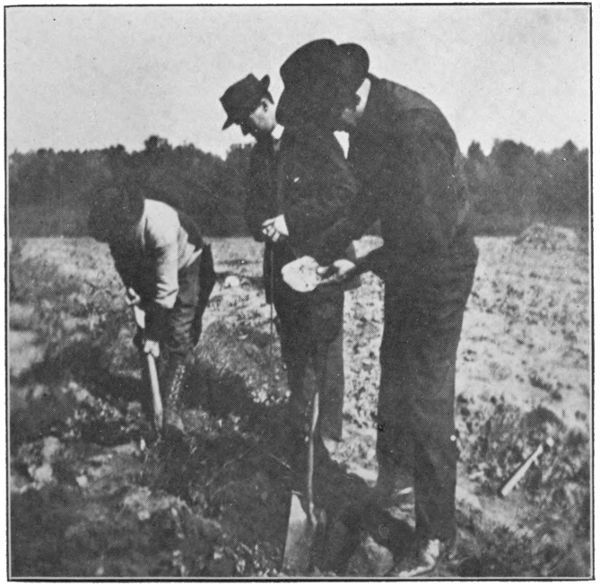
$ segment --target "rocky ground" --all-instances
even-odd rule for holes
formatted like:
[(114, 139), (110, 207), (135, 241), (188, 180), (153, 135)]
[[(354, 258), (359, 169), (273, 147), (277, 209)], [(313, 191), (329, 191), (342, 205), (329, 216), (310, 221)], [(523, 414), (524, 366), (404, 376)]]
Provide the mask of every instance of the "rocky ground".
[[(144, 412), (137, 354), (132, 347), (133, 321), (123, 302), (123, 291), (105, 247), (86, 239), (29, 239), (12, 242), (10, 265), (10, 568), (12, 577), (279, 576), (293, 480), (283, 457), (281, 416), (286, 390), (277, 341), (271, 346), (270, 316), (261, 282), (261, 247), (247, 238), (214, 240), (213, 247), (219, 277), (206, 316), (204, 333), (188, 378), (185, 414), (186, 440), (174, 446), (152, 441)], [(465, 320), (458, 362), (456, 416), (461, 448), (458, 493), (459, 542), (456, 557), (436, 571), (441, 576), (510, 576), (533, 577), (584, 576), (590, 575), (590, 316), (587, 242), (571, 231), (535, 225), (518, 238), (479, 238), (480, 260)], [(410, 550), (412, 507), (410, 490), (395, 508), (364, 510), (376, 472), (374, 416), (377, 401), (378, 351), (382, 326), (382, 285), (375, 276), (365, 274), (360, 287), (347, 293), (345, 328), (346, 387), (344, 439), (332, 454), (339, 464), (318, 471), (316, 499), (331, 521), (321, 542), (339, 547), (323, 547), (317, 564), (348, 576), (382, 576)], [(550, 437), (553, 442), (508, 497), (497, 496), (500, 486), (533, 450)]]

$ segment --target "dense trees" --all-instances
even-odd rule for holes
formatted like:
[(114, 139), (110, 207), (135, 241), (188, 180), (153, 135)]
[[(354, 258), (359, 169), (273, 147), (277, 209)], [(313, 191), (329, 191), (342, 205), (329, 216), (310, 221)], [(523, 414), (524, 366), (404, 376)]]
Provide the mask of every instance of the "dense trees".
[(489, 156), (484, 155), (478, 143), (472, 143), (468, 149), (465, 169), (472, 198), (477, 227), (480, 232), (513, 232), (521, 229), (535, 221), (542, 221), (587, 227), (588, 209), (588, 149), (580, 150), (570, 141), (550, 153), (536, 152), (526, 145), (509, 140), (496, 141)]
[[(143, 151), (129, 153), (120, 145), (92, 151), (55, 151), (46, 149), (25, 153), (14, 152), (9, 159), (9, 231), (12, 236), (39, 235), (80, 235), (85, 233), (85, 221), (89, 204), (98, 188), (133, 177), (141, 184), (151, 186), (179, 200), (185, 209), (196, 218), (206, 233), (213, 235), (245, 234), (243, 207), (245, 196), (245, 178), (250, 149), (250, 145), (233, 145), (224, 159), (202, 151), (191, 144), (173, 147), (167, 139), (154, 135), (145, 140)], [(588, 224), (588, 150), (579, 150), (571, 141), (550, 153), (538, 152), (523, 144), (506, 140), (496, 142), (487, 157), (476, 142), (470, 145), (464, 162), (478, 231), (482, 233), (514, 232), (537, 220), (566, 224)]]
[(196, 218), (206, 233), (214, 235), (239, 234), (245, 231), (243, 215), (244, 179), (249, 147), (233, 146), (225, 160), (197, 149), (193, 144), (172, 147), (167, 140), (158, 136), (151, 136), (144, 142), (144, 151), (128, 153), (121, 144), (103, 150), (58, 152), (42, 149), (24, 154), (15, 152), (9, 158), (9, 227), (11, 235), (84, 235), (87, 210), (94, 195), (101, 187), (120, 182), (128, 178), (159, 191), (180, 202), (186, 211)]

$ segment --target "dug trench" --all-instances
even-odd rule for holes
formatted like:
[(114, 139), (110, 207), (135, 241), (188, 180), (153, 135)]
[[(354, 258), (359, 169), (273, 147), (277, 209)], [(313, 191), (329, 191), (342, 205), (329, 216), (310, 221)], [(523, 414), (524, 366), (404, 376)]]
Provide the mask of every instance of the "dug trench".
[[(269, 314), (260, 285), (260, 255), (252, 262), (224, 263), (205, 320), (205, 328), (187, 379), (184, 416), (186, 439), (175, 446), (153, 441), (144, 409), (138, 359), (132, 344), (133, 325), (106, 250), (87, 240), (30, 241), (23, 243), (11, 258), (10, 349), (10, 455), (11, 459), (10, 558), (12, 577), (156, 577), (280, 576), (291, 490), (297, 480), (285, 464), (285, 431), (280, 424), (285, 403), (285, 372), (281, 370), (276, 336), (271, 360)], [(514, 290), (508, 290), (493, 270), (502, 272), (513, 246), (489, 242), (482, 242), (482, 267), (467, 314), (461, 354), (457, 414), (462, 449), (457, 496), (459, 545), (456, 557), (438, 569), (438, 576), (589, 576), (589, 446), (584, 419), (574, 426), (577, 410), (561, 413), (568, 390), (564, 379), (542, 368), (523, 378), (520, 393), (530, 387), (542, 400), (518, 403), (509, 392), (522, 372), (515, 365), (500, 364), (499, 356), (512, 356), (513, 346), (505, 345), (492, 361), (485, 357), (486, 345), (515, 338), (514, 348), (532, 343), (521, 324), (546, 320), (537, 297), (529, 310), (507, 304), (498, 292), (527, 301), (527, 281), (512, 280)], [(370, 277), (348, 298), (346, 343), (347, 385), (344, 440), (332, 454), (336, 463), (317, 470), (316, 499), (331, 521), (318, 562), (323, 572), (349, 576), (381, 576), (410, 549), (412, 508), (410, 494), (392, 510), (369, 506), (374, 466), (373, 408), (376, 399), (377, 345), (381, 330), (381, 285)], [(514, 468), (549, 434), (557, 440), (511, 495), (499, 499), (496, 491)], [(585, 368), (585, 346), (568, 331), (563, 335), (569, 346), (559, 347), (577, 368)], [(240, 249), (240, 242), (217, 242), (216, 258), (227, 258)], [(553, 250), (535, 259), (537, 274), (556, 257)], [(500, 315), (506, 317), (497, 336), (491, 333)], [(567, 330), (578, 315), (571, 303)], [(585, 285), (580, 272), (572, 276)]]

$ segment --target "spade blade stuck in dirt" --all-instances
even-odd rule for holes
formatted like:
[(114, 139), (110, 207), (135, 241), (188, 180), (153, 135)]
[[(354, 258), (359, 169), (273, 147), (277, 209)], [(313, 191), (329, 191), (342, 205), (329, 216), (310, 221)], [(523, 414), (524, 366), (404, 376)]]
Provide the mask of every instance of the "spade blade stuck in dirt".
[(311, 554), (316, 524), (309, 517), (302, 506), (300, 496), (294, 492), (291, 498), (290, 510), (282, 569), (284, 573), (292, 575), (305, 575), (310, 571), (311, 558)]
[(292, 492), (286, 539), (282, 568), (283, 572), (291, 575), (302, 576), (310, 574), (313, 563), (313, 549), (315, 537), (319, 523), (324, 524), (324, 511), (320, 516), (319, 522), (315, 513), (313, 497), (314, 455), (315, 436), (319, 412), (319, 394), (317, 390), (313, 398), (311, 423), (308, 441), (308, 456), (306, 478), (306, 495), (305, 504), (303, 508), (299, 493)]

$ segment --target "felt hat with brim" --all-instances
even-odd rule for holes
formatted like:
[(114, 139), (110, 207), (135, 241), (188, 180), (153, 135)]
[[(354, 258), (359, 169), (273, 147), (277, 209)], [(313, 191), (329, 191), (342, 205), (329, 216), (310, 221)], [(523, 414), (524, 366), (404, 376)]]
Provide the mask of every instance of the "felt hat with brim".
[(331, 39), (320, 39), (304, 45), (292, 53), (281, 67), (280, 74), (285, 86), (277, 107), (277, 121), (284, 125), (300, 123), (309, 119), (315, 120), (327, 118), (331, 113), (353, 104), (355, 93), (367, 75), (369, 67), (369, 57), (365, 49), (359, 45), (351, 43), (338, 45)]
[(229, 87), (220, 99), (221, 103), (227, 114), (227, 119), (223, 126), (223, 130), (235, 123), (242, 123), (256, 108), (259, 105), (261, 98), (268, 94), (270, 79), (267, 74), (259, 81), (253, 74), (249, 74), (244, 78)]

